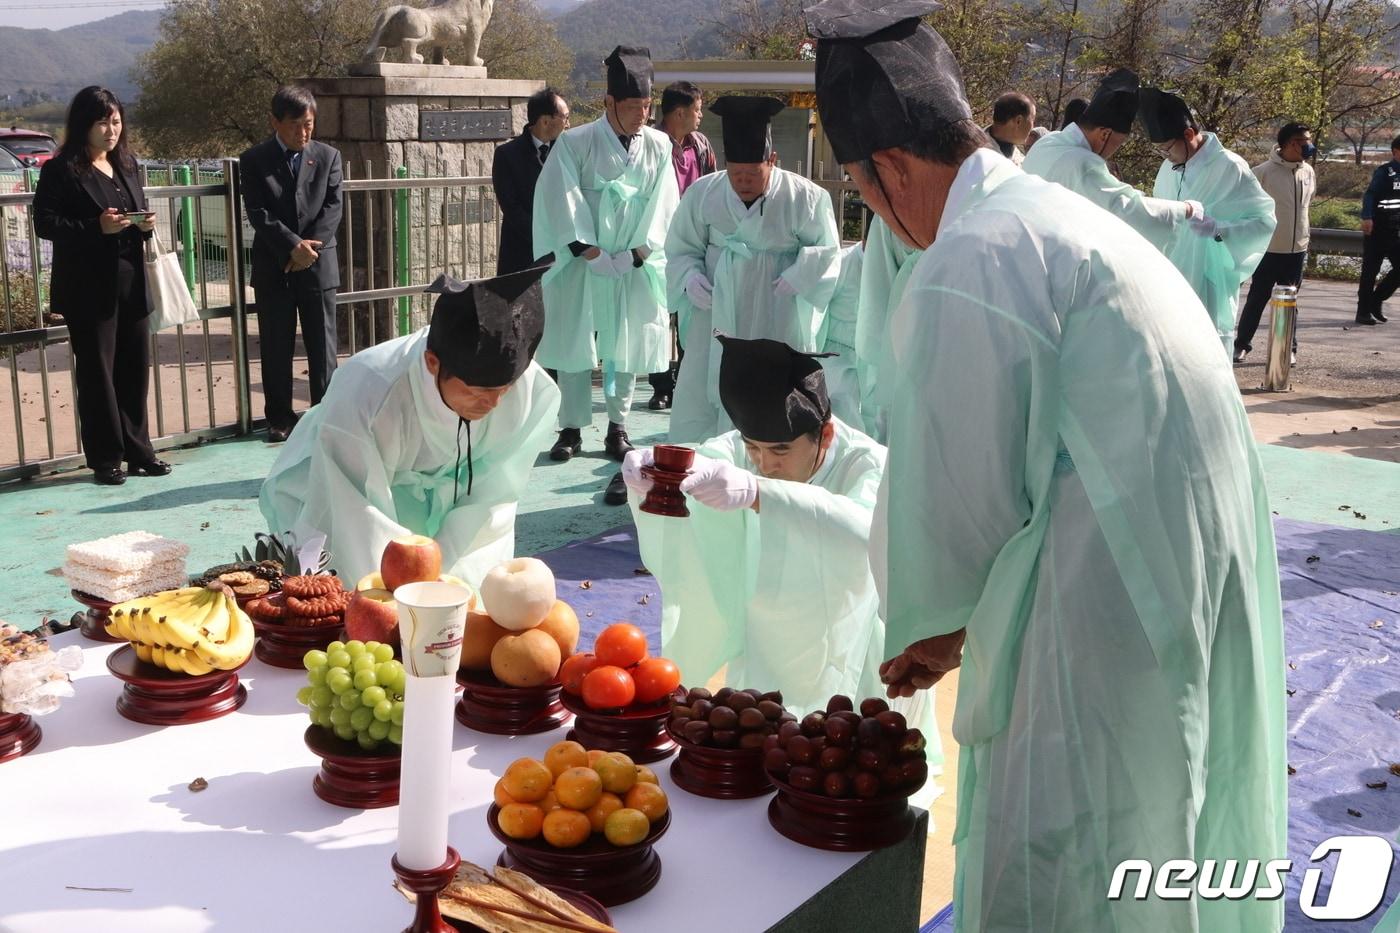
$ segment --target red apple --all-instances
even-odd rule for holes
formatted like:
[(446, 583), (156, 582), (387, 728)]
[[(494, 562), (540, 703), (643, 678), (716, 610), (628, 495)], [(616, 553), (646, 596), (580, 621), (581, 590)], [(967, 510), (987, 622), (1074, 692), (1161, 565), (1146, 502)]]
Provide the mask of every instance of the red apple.
[(390, 590), (372, 585), (382, 582), (377, 574), (372, 574), (361, 580), (350, 600), (344, 614), (346, 638), (365, 642), (374, 641), (396, 646), (399, 641), (397, 604)]
[(436, 581), (442, 573), (442, 553), (436, 541), (423, 535), (411, 535), (393, 539), (386, 545), (381, 557), (380, 572), (385, 588), (391, 592), (406, 583)]

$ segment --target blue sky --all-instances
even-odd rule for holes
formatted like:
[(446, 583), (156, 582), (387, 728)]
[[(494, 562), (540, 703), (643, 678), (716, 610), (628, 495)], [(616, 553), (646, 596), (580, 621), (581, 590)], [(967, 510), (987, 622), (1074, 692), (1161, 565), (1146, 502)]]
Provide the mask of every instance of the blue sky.
[(132, 10), (156, 10), (165, 5), (163, 0), (58, 0), (0, 0), (0, 26), (28, 28), (61, 29), (69, 26), (101, 19)]

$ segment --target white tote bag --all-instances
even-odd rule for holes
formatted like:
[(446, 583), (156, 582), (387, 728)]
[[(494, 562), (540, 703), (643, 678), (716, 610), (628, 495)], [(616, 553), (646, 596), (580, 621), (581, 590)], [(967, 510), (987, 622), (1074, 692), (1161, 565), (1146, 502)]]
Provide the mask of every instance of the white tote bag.
[(145, 275), (147, 288), (153, 311), (149, 317), (150, 329), (153, 333), (179, 325), (185, 325), (200, 321), (200, 316), (185, 280), (177, 255), (162, 248), (158, 234), (154, 234), (148, 244), (145, 259)]

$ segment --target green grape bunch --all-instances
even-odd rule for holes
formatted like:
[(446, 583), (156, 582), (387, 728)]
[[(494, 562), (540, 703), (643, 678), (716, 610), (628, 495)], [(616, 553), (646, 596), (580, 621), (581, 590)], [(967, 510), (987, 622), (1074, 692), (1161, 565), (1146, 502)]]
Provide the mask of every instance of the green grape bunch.
[(392, 646), (375, 642), (349, 641), (332, 643), (324, 650), (310, 650), (304, 655), (303, 664), (307, 671), (308, 684), (297, 692), (297, 701), (308, 708), (311, 721), (346, 741), (355, 741), (366, 751), (374, 750), (387, 742), (401, 746), (406, 674), (402, 664), (394, 659)]

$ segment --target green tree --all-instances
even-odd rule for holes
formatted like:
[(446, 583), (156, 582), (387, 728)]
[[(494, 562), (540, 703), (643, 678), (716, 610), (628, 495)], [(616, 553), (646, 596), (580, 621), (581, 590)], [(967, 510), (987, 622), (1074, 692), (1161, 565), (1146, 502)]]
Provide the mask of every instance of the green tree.
[(301, 78), (344, 74), (348, 64), (359, 59), (379, 5), (378, 0), (174, 0), (161, 20), (159, 40), (139, 61), (134, 76), (142, 92), (135, 117), (151, 154), (161, 157), (210, 157), (235, 153), (268, 133), (268, 103), (276, 86)]
[[(535, 0), (496, 0), (490, 23), (482, 39), (479, 54), (485, 62), (490, 76), (496, 78), (544, 80), (547, 84), (561, 89), (567, 87), (574, 64), (574, 54), (559, 37), (554, 23), (543, 14)], [(454, 61), (463, 60), (464, 54), (459, 52), (455, 58), (449, 48), (448, 59)]]

